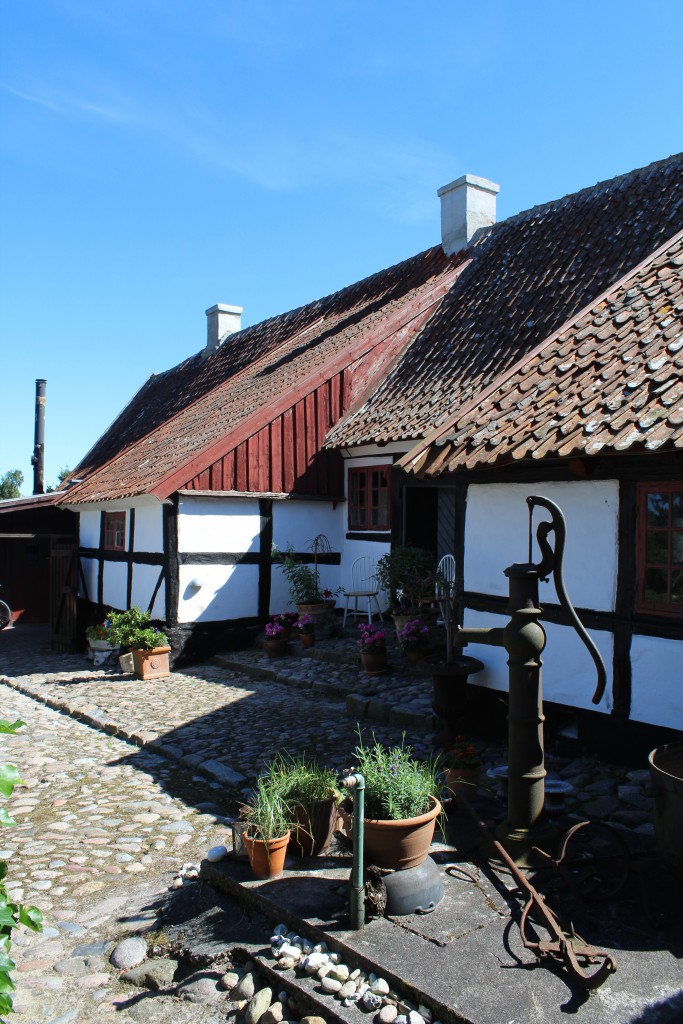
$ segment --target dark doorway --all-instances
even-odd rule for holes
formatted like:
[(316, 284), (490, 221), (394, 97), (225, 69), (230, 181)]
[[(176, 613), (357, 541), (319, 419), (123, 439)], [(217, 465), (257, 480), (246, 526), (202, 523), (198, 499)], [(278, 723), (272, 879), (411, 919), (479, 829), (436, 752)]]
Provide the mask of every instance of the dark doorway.
[(438, 488), (432, 487), (408, 487), (404, 489), (404, 544), (423, 548), (431, 552), (436, 558), (438, 553)]

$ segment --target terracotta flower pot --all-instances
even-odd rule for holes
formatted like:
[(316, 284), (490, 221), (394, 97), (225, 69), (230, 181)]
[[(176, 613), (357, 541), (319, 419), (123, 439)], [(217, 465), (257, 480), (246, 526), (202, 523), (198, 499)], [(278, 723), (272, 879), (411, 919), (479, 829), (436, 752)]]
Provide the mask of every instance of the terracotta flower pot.
[(265, 638), (263, 641), (263, 648), (265, 653), (268, 658), (284, 657), (288, 652), (288, 644), (287, 640), (281, 637)]
[(315, 633), (308, 633), (300, 632), (300, 638), (301, 642), (304, 647), (309, 648), (313, 646), (315, 642)]
[(337, 824), (338, 814), (336, 800), (331, 797), (326, 799), (315, 802), (307, 807), (301, 806), (296, 806), (296, 814), (300, 825), (294, 828), (291, 835), (289, 852), (297, 856), (317, 856), (325, 852), (329, 846)]
[(411, 647), (405, 649), (405, 654), (407, 659), (410, 664), (414, 665), (421, 661), (424, 657), (424, 653), (422, 650), (415, 648), (409, 648)]
[(252, 838), (246, 832), (244, 836), (244, 844), (247, 850), (252, 872), (257, 879), (268, 879), (277, 877), (282, 874), (288, 845), (290, 837), (290, 830), (285, 835), (268, 841)]
[(373, 650), (361, 651), (361, 661), (363, 668), (368, 675), (376, 675), (383, 674), (387, 671), (388, 665), (388, 656), (386, 648), (374, 648)]
[(441, 811), (441, 802), (434, 797), (430, 797), (431, 805), (430, 810), (424, 814), (413, 818), (395, 821), (364, 819), (364, 847), (369, 860), (378, 867), (396, 870), (406, 870), (417, 866), (425, 861), (433, 838), (436, 820)]
[(132, 649), (134, 670), (136, 675), (142, 679), (159, 678), (170, 674), (169, 661), (170, 646), (149, 649)]

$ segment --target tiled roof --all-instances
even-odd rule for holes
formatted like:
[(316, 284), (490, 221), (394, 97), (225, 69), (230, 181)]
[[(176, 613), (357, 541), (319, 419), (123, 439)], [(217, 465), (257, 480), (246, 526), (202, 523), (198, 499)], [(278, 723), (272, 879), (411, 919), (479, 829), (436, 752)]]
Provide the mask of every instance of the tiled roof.
[(439, 300), (457, 273), (460, 257), (446, 257), (439, 245), (326, 298), (231, 335), (216, 352), (205, 357), (197, 355), (161, 375), (152, 377), (71, 474), (84, 482), (70, 487), (62, 501), (72, 504), (115, 499), (143, 493), (171, 494), (178, 484), (165, 491), (165, 482), (175, 479), (188, 466), (215, 457), (215, 448), (229, 450), (242, 430), (254, 432), (270, 420), (274, 405), (313, 379), (325, 376), (326, 369), (335, 358), (343, 360), (347, 351), (357, 359), (367, 338), (369, 348), (379, 338), (393, 333)]
[(629, 449), (656, 450), (664, 446), (683, 449), (683, 230), (565, 328), (552, 337), (514, 371), (469, 404), (441, 436), (426, 447), (418, 446), (402, 462), (423, 476), (483, 467), (504, 461), (595, 455), (604, 449), (623, 451)]
[(509, 368), (683, 228), (683, 153), (502, 221), (467, 249), (470, 263), (460, 275), (437, 312), (370, 399), (361, 408), (345, 417), (328, 435), (328, 446), (348, 446), (377, 441), (421, 439), (446, 422), (505, 370)]

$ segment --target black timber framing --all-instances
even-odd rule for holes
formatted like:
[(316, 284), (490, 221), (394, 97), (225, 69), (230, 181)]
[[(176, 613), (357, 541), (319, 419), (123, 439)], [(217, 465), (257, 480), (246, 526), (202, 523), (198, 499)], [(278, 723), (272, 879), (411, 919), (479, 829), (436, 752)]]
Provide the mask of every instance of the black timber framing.
[(178, 625), (179, 581), (178, 532), (178, 496), (175, 495), (171, 504), (164, 504), (163, 509), (163, 541), (164, 553), (163, 562), (165, 589), (165, 607), (166, 623), (170, 629), (175, 629)]
[[(506, 616), (507, 597), (464, 591), (465, 528), (467, 491), (471, 484), (529, 484), (529, 493), (541, 492), (546, 483), (614, 480), (618, 486), (618, 555), (615, 606), (613, 611), (605, 612), (578, 608), (577, 612), (586, 628), (611, 632), (613, 636), (613, 704), (611, 716), (614, 721), (638, 725), (629, 721), (632, 692), (631, 644), (634, 635), (683, 640), (683, 619), (634, 612), (636, 573), (636, 484), (642, 480), (683, 480), (683, 452), (673, 450), (659, 453), (619, 454), (599, 457), (502, 465), (491, 469), (450, 474), (437, 480), (421, 481), (402, 471), (395, 470), (392, 479), (392, 498), (400, 509), (400, 492), (403, 486), (441, 486), (455, 489), (455, 526), (454, 553), (456, 561), (456, 592), (459, 596), (458, 620), (461, 624), (465, 608)], [(560, 605), (543, 599), (543, 619), (558, 624), (567, 624)], [(398, 522), (395, 529), (400, 538)]]
[(273, 518), (273, 504), (272, 499), (260, 498), (259, 507), (260, 524), (258, 562), (259, 566), (258, 593), (258, 620), (264, 620), (269, 616), (270, 608), (272, 568)]

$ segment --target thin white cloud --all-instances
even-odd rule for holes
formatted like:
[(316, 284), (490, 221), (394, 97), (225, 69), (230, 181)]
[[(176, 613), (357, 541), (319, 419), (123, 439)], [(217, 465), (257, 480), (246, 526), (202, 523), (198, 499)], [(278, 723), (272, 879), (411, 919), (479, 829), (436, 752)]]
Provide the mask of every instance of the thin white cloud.
[(114, 123), (132, 123), (133, 119), (124, 110), (86, 100), (70, 94), (54, 91), (50, 94), (36, 92), (32, 93), (17, 89), (5, 83), (0, 83), (0, 88), (21, 100), (39, 106), (63, 117), (67, 117), (76, 112), (81, 112)]

